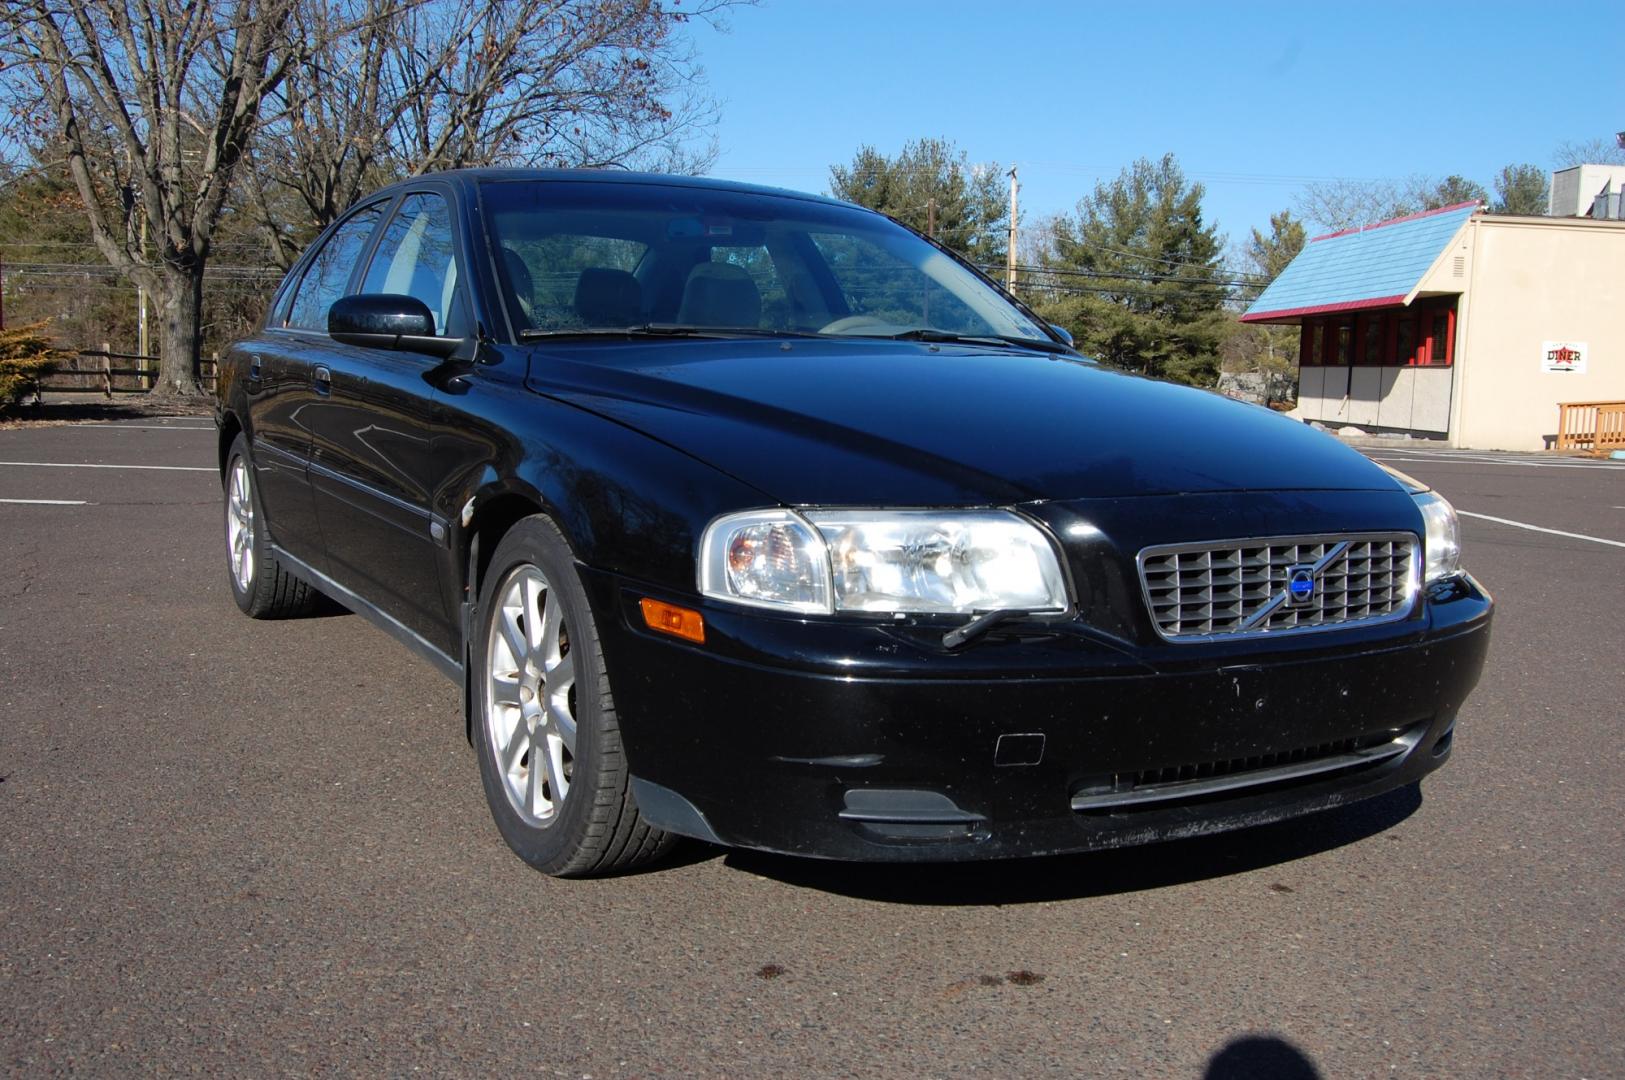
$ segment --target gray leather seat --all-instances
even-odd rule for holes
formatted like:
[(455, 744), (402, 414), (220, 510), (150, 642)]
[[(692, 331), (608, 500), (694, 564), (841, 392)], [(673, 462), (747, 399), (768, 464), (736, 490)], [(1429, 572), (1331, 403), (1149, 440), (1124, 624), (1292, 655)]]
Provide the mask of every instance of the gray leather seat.
[(744, 269), (733, 264), (708, 262), (698, 264), (689, 272), (678, 314), (678, 322), (695, 326), (758, 327), (761, 319), (761, 297), (758, 288)]

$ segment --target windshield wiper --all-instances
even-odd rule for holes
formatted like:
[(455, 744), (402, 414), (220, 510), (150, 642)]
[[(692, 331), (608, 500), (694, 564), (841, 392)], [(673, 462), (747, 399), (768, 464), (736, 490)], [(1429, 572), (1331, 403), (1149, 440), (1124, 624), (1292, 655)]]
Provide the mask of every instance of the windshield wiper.
[(997, 347), (1014, 348), (1018, 347), (1035, 349), (1040, 351), (1069, 353), (1073, 350), (1057, 342), (1003, 335), (966, 335), (930, 328), (916, 328), (893, 334), (877, 335), (896, 340), (912, 340), (939, 343), (989, 345)]
[(754, 337), (816, 337), (817, 335), (804, 332), (754, 327), (704, 326), (674, 323), (646, 323), (617, 327), (561, 328), (532, 328), (519, 330), (520, 340), (553, 339), (579, 337), (693, 337), (720, 338), (745, 336)]

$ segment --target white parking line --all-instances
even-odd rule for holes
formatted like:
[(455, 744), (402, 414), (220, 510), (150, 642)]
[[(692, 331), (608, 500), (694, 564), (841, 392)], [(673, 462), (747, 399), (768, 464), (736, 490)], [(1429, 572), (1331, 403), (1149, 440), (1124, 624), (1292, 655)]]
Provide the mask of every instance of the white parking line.
[(1625, 542), (1558, 530), (1489, 515), (1465, 511), (1458, 508), (1457, 515), (1484, 520), (1522, 529), (1570, 538), (1579, 539), (1616, 547), (1625, 548)]
[(69, 506), (77, 506), (88, 505), (87, 501), (79, 500), (29, 499), (22, 499), (0, 498), (0, 503), (10, 504)]
[(214, 426), (185, 425), (162, 425), (125, 423), (121, 422), (96, 421), (94, 422), (74, 422), (60, 425), (64, 427), (82, 427), (107, 430), (126, 430), (197, 431), (212, 432), (216, 430)]
[(1377, 454), (1368, 455), (1374, 459), (1398, 463), (1411, 462), (1430, 462), (1452, 464), (1481, 464), (1541, 468), (1586, 469), (1609, 471), (1625, 470), (1625, 466), (1600, 461), (1587, 463), (1573, 462), (1536, 461), (1498, 458), (1474, 455), (1445, 455), (1395, 450), (1384, 450), (1383, 454), (1404, 454), (1404, 457), (1383, 457)]
[(59, 463), (16, 461), (0, 461), (0, 466), (81, 468), (90, 469), (185, 471), (194, 471), (215, 473), (219, 471), (212, 467), (199, 467), (152, 465), (123, 465), (101, 464)]

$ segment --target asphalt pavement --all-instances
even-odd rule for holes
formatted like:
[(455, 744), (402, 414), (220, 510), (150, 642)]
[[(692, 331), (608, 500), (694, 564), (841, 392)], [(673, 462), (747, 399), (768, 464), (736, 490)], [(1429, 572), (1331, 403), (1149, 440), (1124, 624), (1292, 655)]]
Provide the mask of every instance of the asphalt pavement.
[(1488, 671), (1460, 718), (1453, 762), (1409, 792), (1306, 819), (1214, 838), (1080, 857), (953, 867), (846, 866), (730, 852), (689, 843), (666, 865), (611, 881), (557, 881), (534, 873), (507, 851), (489, 820), (452, 685), (360, 618), (337, 615), (271, 624), (241, 617), (226, 587), (213, 428), (199, 418), (0, 429), (0, 1067), (15, 1073), (526, 1074), (549, 1076), (1473, 1076), (1625, 1076), (1625, 745), (1618, 736), (1625, 690), (1625, 466), (1542, 456), (1370, 450), (1444, 492), (1462, 512), (1466, 563), (1500, 602)]

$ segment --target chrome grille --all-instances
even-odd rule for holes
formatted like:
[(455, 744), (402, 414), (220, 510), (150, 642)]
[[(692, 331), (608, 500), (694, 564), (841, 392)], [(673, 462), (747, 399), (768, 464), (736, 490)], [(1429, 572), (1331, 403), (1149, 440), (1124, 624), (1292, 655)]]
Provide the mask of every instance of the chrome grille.
[[(1146, 548), (1139, 557), (1142, 586), (1157, 631), (1167, 640), (1184, 643), (1239, 636), (1315, 631), (1402, 618), (1409, 613), (1416, 594), (1420, 571), (1416, 539), (1408, 532), (1341, 536), (1280, 537)], [(1288, 590), (1293, 571), (1307, 571), (1314, 584), (1311, 595), (1298, 599)]]

